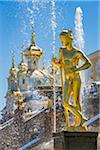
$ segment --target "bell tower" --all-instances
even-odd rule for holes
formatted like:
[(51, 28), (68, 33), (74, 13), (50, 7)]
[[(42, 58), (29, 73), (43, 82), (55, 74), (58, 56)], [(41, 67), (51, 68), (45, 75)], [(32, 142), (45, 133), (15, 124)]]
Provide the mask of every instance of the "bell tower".
[(5, 95), (6, 101), (6, 105), (4, 109), (2, 111), (2, 115), (5, 119), (9, 120), (8, 119), (12, 117), (14, 113), (14, 108), (15, 110), (14, 105), (15, 101), (14, 98), (14, 94), (13, 96), (14, 91), (16, 91), (18, 87), (17, 86), (17, 72), (18, 72), (16, 67), (15, 66), (15, 60), (14, 51), (12, 54), (12, 66), (9, 72), (8, 83), (8, 90), (6, 96)]
[(7, 121), (8, 120), (12, 117), (13, 117), (15, 111), (18, 106), (17, 104), (20, 100), (20, 103), (21, 107), (25, 107), (21, 105), (24, 104), (24, 99), (23, 95), (20, 90), (18, 86), (18, 77), (17, 79), (18, 72), (17, 68), (15, 66), (15, 60), (14, 51), (12, 54), (12, 66), (9, 73), (8, 82), (8, 90), (6, 96), (5, 95), (6, 101), (6, 105), (2, 111), (2, 113), (3, 119)]

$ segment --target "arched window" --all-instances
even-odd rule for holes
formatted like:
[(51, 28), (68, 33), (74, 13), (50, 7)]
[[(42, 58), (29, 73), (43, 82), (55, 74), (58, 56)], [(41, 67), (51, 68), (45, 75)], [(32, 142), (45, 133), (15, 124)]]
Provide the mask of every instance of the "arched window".
[(25, 84), (25, 79), (23, 79), (23, 84)]

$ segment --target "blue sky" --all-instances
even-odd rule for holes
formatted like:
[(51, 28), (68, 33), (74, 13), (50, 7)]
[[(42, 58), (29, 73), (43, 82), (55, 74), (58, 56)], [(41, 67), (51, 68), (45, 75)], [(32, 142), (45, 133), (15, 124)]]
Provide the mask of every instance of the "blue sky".
[[(7, 79), (11, 65), (11, 51), (13, 50), (15, 51), (16, 61), (16, 65), (18, 65), (20, 61), (20, 55), (23, 49), (21, 47), (24, 43), (24, 47), (27, 47), (31, 37), (31, 33), (32, 31), (29, 20), (29, 12), (27, 11), (27, 7), (32, 8), (31, 1), (28, 3), (25, 2), (25, 0), (23, 2), (19, 1), (9, 1), (5, 0), (5, 1), (1, 0), (3, 1), (0, 1), (0, 109), (5, 106), (5, 101), (4, 96), (6, 95), (7, 89)], [(99, 4), (98, 6), (99, 1), (81, 1), (83, 0), (77, 1), (73, 1), (63, 0), (65, 1), (56, 0), (56, 20), (57, 24), (56, 33), (56, 51), (58, 54), (58, 50), (60, 46), (59, 35), (59, 34), (62, 30), (63, 29), (72, 29), (74, 32), (74, 21), (75, 11), (76, 7), (80, 7), (83, 11), (83, 25), (85, 37), (85, 47), (84, 51), (88, 54), (97, 50), (100, 49), (100, 46), (98, 42), (99, 30)], [(36, 39), (38, 44), (45, 52), (45, 62), (47, 65), (47, 60), (51, 60), (52, 54), (52, 40), (51, 19), (51, 5), (49, 1), (47, 0), (44, 1), (42, 0), (41, 3), (34, 4), (35, 8), (34, 7), (34, 12), (35, 28), (34, 28), (36, 35)], [(38, 11), (36, 8), (39, 8)]]

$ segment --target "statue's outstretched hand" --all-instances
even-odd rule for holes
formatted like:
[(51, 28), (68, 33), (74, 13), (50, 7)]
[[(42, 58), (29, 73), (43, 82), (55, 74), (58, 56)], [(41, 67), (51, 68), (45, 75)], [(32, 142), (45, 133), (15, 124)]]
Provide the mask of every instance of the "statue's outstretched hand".
[(57, 60), (54, 56), (53, 54), (52, 58), (52, 62), (55, 66), (59, 68), (60, 66), (61, 68), (61, 64), (60, 64), (59, 60)]
[(57, 60), (54, 56), (53, 54), (52, 59), (52, 63), (55, 64)]

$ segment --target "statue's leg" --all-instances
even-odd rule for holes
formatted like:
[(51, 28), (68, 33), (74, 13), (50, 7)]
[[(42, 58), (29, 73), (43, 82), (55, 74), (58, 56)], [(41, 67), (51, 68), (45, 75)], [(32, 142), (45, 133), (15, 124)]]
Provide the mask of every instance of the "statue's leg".
[(77, 109), (77, 110), (81, 111), (80, 99), (80, 95), (81, 83), (81, 79), (79, 74), (76, 74), (76, 75), (73, 81), (73, 93), (74, 103)]
[(68, 103), (70, 98), (71, 92), (71, 87), (68, 82), (67, 80), (66, 80), (63, 86), (63, 102), (64, 110), (66, 121), (66, 126), (69, 127), (70, 127), (69, 114), (67, 107), (66, 108), (65, 103)]
[(65, 112), (66, 121), (66, 125), (69, 127), (70, 127), (69, 116), (69, 115), (68, 111), (72, 112), (76, 117), (77, 123), (76, 121), (76, 126), (77, 126), (81, 123), (82, 117), (81, 113), (79, 112), (77, 108), (73, 106), (68, 103), (69, 101), (72, 90), (73, 87), (72, 86), (74, 85), (66, 80), (64, 85), (63, 92), (64, 95), (63, 100), (64, 98), (63, 104)]
[[(81, 84), (81, 78), (79, 74), (76, 74), (76, 75), (73, 81), (73, 93), (74, 103), (76, 107), (76, 108), (81, 115), (82, 117), (80, 125), (83, 121), (87, 121), (83, 118), (83, 116), (81, 112), (80, 98), (80, 94)], [(79, 122), (79, 117), (76, 116), (76, 120), (75, 121), (74, 126), (78, 126), (77, 125)]]

